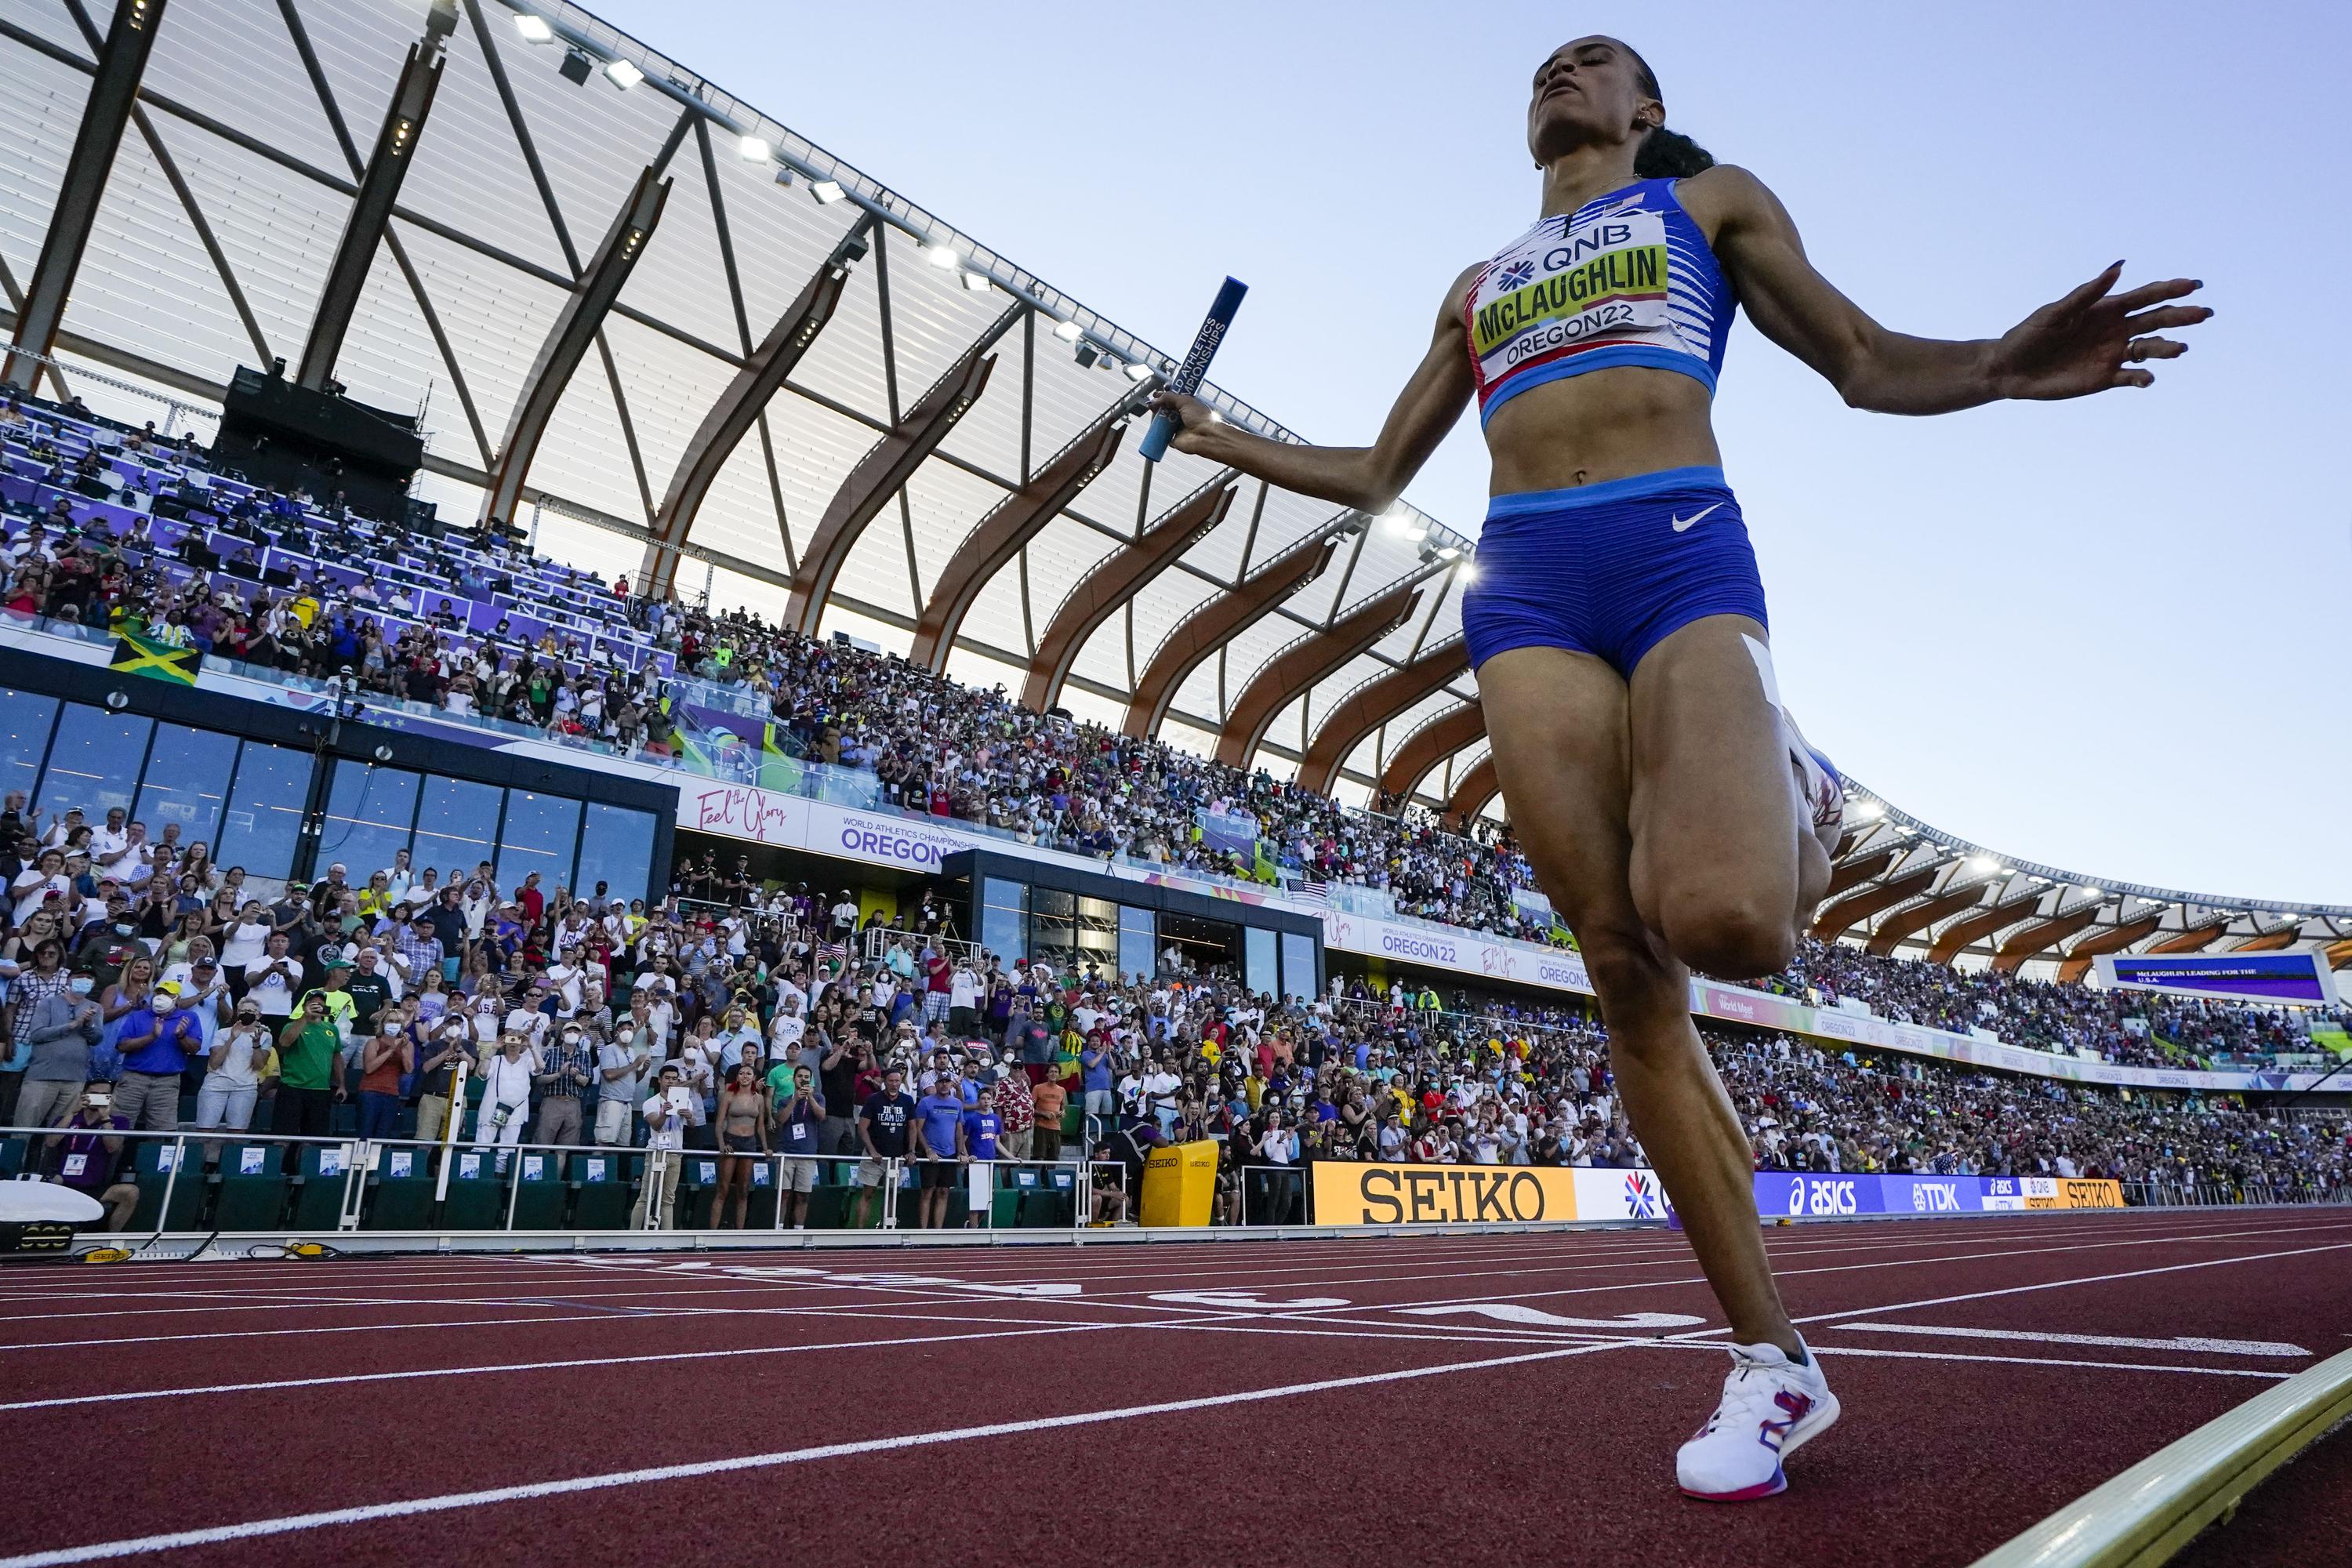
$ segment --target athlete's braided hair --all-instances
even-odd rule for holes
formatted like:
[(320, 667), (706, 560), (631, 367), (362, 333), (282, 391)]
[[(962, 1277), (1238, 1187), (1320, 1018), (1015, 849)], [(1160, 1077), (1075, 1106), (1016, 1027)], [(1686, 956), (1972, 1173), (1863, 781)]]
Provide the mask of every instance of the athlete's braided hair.
[[(1641, 178), (1686, 177), (1711, 167), (1717, 163), (1712, 154), (1689, 137), (1659, 125), (1647, 131), (1635, 154), (1634, 174)], [(1656, 75), (1638, 52), (1622, 44), (1637, 68), (1637, 85), (1646, 96), (1663, 100), (1663, 95)]]

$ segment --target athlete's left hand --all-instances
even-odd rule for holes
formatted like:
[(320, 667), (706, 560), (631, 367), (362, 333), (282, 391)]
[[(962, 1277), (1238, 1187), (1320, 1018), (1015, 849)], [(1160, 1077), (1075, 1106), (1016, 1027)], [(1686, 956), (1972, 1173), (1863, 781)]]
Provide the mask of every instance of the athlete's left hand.
[(2180, 299), (2202, 287), (2200, 280), (2179, 279), (2147, 284), (2120, 294), (2110, 294), (2125, 265), (2120, 260), (2062, 299), (2033, 312), (1993, 345), (1991, 371), (1996, 395), (2006, 398), (2044, 400), (2071, 398), (2116, 387), (2152, 385), (2153, 373), (2138, 366), (2147, 360), (2176, 358), (2186, 352), (2187, 344), (2156, 333), (2204, 321), (2214, 313), (2203, 306), (2159, 305), (2159, 301)]

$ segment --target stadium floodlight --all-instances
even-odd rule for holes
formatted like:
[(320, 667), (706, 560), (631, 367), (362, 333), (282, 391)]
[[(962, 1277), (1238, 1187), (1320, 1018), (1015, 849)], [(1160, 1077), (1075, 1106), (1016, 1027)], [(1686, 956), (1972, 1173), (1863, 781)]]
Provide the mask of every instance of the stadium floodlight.
[(2085, 898), (2091, 900), (2103, 900), (2105, 896), (2102, 889), (2095, 887), (2087, 887), (2080, 889)]
[(962, 285), (968, 292), (986, 293), (993, 287), (991, 281), (984, 274), (967, 270), (961, 274)]
[(921, 247), (920, 253), (926, 262), (943, 270), (955, 268), (960, 264), (960, 257), (952, 246), (942, 243), (927, 243)]
[(843, 200), (846, 193), (838, 182), (829, 179), (812, 181), (809, 187), (811, 195), (821, 204), (828, 205)]
[(1999, 863), (1993, 858), (1979, 853), (1969, 861), (1969, 869), (1979, 872), (1991, 872), (1997, 868)]
[(1475, 564), (1471, 560), (1465, 558), (1457, 563), (1455, 570), (1459, 581), (1465, 583), (1475, 580), (1477, 574)]
[(516, 15), (515, 21), (519, 35), (528, 42), (536, 45), (551, 43), (555, 36), (552, 27), (545, 18), (524, 11)]
[(625, 58), (616, 58), (605, 64), (604, 70), (609, 79), (625, 91), (644, 79), (644, 73), (635, 63)]
[(1057, 321), (1052, 330), (1052, 334), (1056, 338), (1066, 342), (1075, 342), (1082, 336), (1082, 330), (1074, 319)]
[(1885, 808), (1883, 804), (1874, 801), (1859, 802), (1855, 808), (1855, 816), (1862, 820), (1877, 820), (1885, 816)]
[(1139, 383), (1150, 378), (1154, 373), (1150, 364), (1139, 362), (1131, 362), (1123, 366), (1125, 372), (1130, 379)]
[(1440, 560), (1451, 562), (1462, 557), (1462, 550), (1457, 546), (1449, 544), (1438, 548), (1435, 552), (1436, 557)]
[(593, 58), (583, 49), (572, 47), (568, 50), (559, 68), (559, 74), (576, 86), (585, 85), (593, 70)]
[(740, 138), (739, 143), (739, 157), (747, 162), (765, 162), (771, 158), (773, 151), (772, 144), (764, 138), (745, 132)]

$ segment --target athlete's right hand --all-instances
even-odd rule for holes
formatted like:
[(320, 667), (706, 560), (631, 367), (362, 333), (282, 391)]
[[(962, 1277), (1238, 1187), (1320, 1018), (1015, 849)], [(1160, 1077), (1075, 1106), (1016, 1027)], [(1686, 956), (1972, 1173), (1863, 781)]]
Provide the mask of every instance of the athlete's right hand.
[(1162, 389), (1152, 394), (1146, 405), (1156, 413), (1165, 410), (1173, 413), (1180, 422), (1178, 429), (1171, 437), (1170, 444), (1175, 450), (1200, 456), (1205, 444), (1203, 434), (1209, 427), (1223, 423), (1222, 416), (1197, 397), (1167, 389)]

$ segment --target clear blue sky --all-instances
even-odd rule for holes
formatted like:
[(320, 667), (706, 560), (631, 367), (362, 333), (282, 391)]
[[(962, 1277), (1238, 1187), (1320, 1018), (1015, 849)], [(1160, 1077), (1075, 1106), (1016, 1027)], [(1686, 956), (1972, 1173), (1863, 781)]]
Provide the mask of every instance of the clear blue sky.
[[(1163, 348), (1181, 352), (1223, 274), (1253, 286), (1214, 379), (1313, 440), (1367, 441), (1420, 352), (1449, 279), (1530, 222), (1538, 193), (1522, 134), (1528, 78), (1558, 42), (1599, 30), (1633, 42), (1660, 72), (1671, 124), (1758, 174), (1790, 206), (1823, 272), (1886, 324), (1922, 335), (1990, 336), (2121, 256), (2127, 279), (2200, 276), (2217, 314), (2151, 390), (1909, 421), (1857, 413), (1743, 323), (1730, 346), (1717, 427), (1764, 566), (1783, 694), (1840, 764), (1919, 817), (2002, 850), (2093, 875), (2227, 894), (2352, 903), (2352, 516), (2338, 460), (2352, 413), (2329, 323), (2343, 310), (2352, 6), (2298, 0), (2222, 12), (2168, 0), (1881, 6), (1692, 0), (1671, 7), (1232, 3), (1111, 7), (1049, 0), (1013, 8), (902, 0), (859, 29), (747, 0), (590, 0), (593, 9)], [(1466, 419), (1408, 495), (1441, 521), (1475, 532), (1486, 487), (1475, 421)]]

